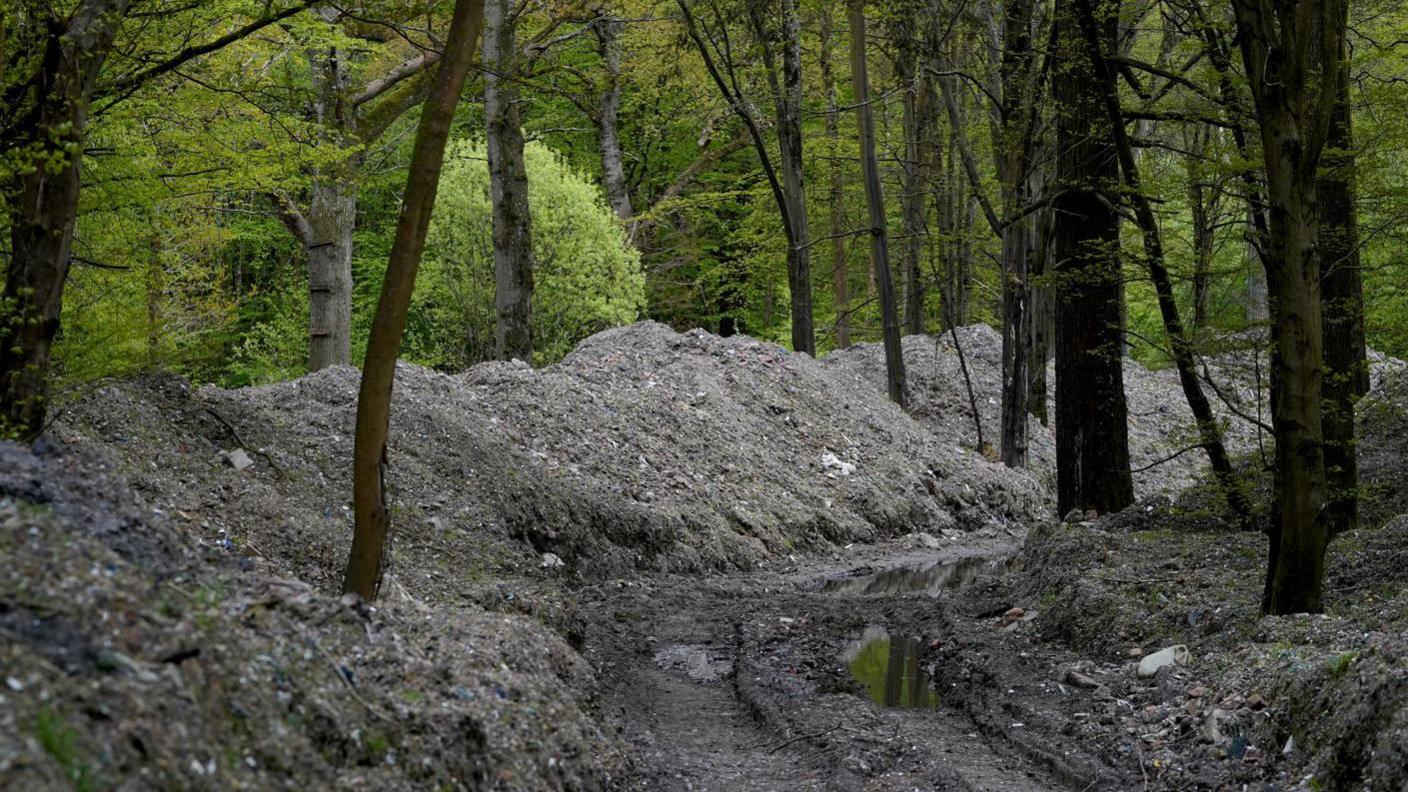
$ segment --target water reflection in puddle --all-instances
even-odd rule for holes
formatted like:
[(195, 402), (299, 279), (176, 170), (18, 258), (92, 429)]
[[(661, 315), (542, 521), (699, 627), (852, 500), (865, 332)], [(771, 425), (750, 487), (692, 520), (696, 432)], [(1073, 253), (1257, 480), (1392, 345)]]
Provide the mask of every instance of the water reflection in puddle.
[(873, 626), (867, 628), (860, 638), (850, 644), (842, 656), (852, 675), (865, 686), (871, 698), (878, 706), (920, 709), (936, 709), (939, 705), (939, 696), (930, 686), (929, 676), (918, 666), (923, 644), (919, 638), (911, 636), (892, 636), (883, 627)]
[(1016, 562), (1015, 557), (995, 558), (973, 556), (952, 561), (947, 561), (918, 566), (902, 567), (858, 577), (829, 580), (823, 586), (823, 591), (850, 594), (888, 594), (961, 588), (974, 582), (980, 574), (1000, 574), (1009, 570)]

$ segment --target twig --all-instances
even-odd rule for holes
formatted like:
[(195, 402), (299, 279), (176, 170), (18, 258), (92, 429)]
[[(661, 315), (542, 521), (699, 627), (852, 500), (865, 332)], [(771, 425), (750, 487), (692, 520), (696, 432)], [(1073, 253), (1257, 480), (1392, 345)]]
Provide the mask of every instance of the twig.
[(205, 411), (218, 420), (229, 432), (239, 446), (251, 450), (266, 460), (280, 477), (287, 479), (288, 475), (276, 461), (266, 452), (247, 443), (241, 436), (231, 422), (210, 407), (204, 407)]

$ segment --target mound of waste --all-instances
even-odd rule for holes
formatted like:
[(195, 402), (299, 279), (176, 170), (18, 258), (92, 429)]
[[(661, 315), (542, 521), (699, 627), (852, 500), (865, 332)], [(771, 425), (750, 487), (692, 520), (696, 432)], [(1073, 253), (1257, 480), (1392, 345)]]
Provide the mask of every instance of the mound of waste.
[[(886, 400), (873, 386), (803, 355), (745, 337), (721, 338), (698, 330), (682, 334), (648, 321), (594, 335), (560, 363), (537, 371), (518, 363), (487, 363), (455, 376), (404, 365), (398, 371), (393, 411), (389, 477), (397, 526), (398, 578), (419, 596), (457, 586), (473, 573), (466, 551), (483, 567), (558, 565), (593, 578), (634, 568), (681, 571), (751, 567), (765, 557), (921, 531), (997, 528), (1031, 522), (1044, 509), (1041, 491), (1030, 475), (1001, 467), (933, 432)], [(155, 377), (112, 384), (67, 408), (56, 433), (69, 444), (95, 443), (117, 455), (137, 488), (216, 538), (247, 546), (302, 578), (332, 587), (350, 538), (350, 463), (358, 372), (340, 367), (281, 384), (236, 390), (192, 389), (173, 377)]]
[[(1000, 443), (1002, 336), (992, 327), (979, 324), (956, 329), (955, 334), (905, 336), (903, 343), (911, 414), (945, 443), (977, 447), (979, 424), (983, 442), (997, 448)], [(1191, 447), (1197, 443), (1195, 425), (1174, 368), (1150, 370), (1129, 357), (1124, 362), (1124, 378), (1129, 417), (1129, 442), (1136, 497), (1176, 493), (1196, 483), (1207, 469), (1206, 455)], [(1237, 344), (1204, 361), (1213, 384), (1205, 389), (1224, 428), (1225, 440), (1231, 453), (1252, 453), (1258, 449), (1257, 420), (1269, 423), (1269, 413), (1257, 411), (1258, 392), (1265, 399), (1265, 354), (1258, 364), (1255, 344)], [(824, 363), (845, 378), (883, 389), (886, 378), (882, 345), (866, 343), (831, 353)], [(1028, 427), (1029, 467), (1048, 491), (1055, 492), (1055, 429), (1031, 418)], [(967, 385), (971, 381), (979, 419), (975, 422)], [(1048, 368), (1047, 381), (1054, 396), (1055, 370)]]
[(370, 608), (357, 599), (323, 596), (302, 581), (268, 576), (227, 546), (194, 542), (178, 522), (141, 503), (122, 480), (90, 456), (49, 450), (39, 457), (14, 444), (0, 443), (0, 552), (6, 563), (0, 593), (0, 789), (318, 789), (611, 788), (628, 770), (620, 744), (596, 725), (593, 676), (583, 659), (536, 621), (445, 603), (433, 609), (394, 602)]

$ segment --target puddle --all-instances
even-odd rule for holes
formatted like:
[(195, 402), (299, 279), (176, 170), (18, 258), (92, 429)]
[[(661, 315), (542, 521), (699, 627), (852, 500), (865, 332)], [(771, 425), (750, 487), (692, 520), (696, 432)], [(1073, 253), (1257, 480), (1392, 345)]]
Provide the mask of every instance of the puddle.
[(971, 556), (961, 559), (897, 568), (863, 576), (830, 580), (823, 585), (822, 591), (851, 594), (888, 594), (961, 588), (971, 584), (982, 574), (1001, 574), (1011, 569), (1017, 562), (1015, 557), (994, 558)]
[(854, 678), (865, 686), (871, 698), (878, 706), (890, 708), (938, 709), (940, 696), (931, 688), (929, 676), (918, 666), (923, 644), (919, 638), (912, 636), (891, 636), (883, 627), (873, 626), (866, 629), (860, 638), (849, 645), (842, 657)]

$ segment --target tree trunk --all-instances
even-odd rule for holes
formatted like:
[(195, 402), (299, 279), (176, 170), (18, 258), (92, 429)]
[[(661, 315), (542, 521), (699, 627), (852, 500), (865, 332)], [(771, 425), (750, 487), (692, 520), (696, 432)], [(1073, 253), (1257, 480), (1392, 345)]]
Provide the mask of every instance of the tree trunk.
[(356, 593), (369, 600), (374, 598), (381, 583), (390, 518), (384, 485), (390, 408), (396, 363), (404, 333), (407, 314), (437, 192), (445, 148), (458, 99), (473, 58), (484, 15), (484, 0), (458, 0), (445, 44), (445, 53), (435, 80), (435, 86), (421, 116), (409, 170), (407, 187), (371, 332), (359, 391), (354, 448), (354, 502), (355, 530), (343, 584), (344, 591)]
[(1356, 177), (1348, 65), (1342, 65), (1338, 78), (1339, 92), (1331, 120), (1318, 186), (1319, 238), (1324, 306), (1324, 407), (1325, 461), (1329, 490), (1328, 517), (1331, 536), (1358, 527), (1358, 487), (1355, 424), (1355, 403), (1368, 391), (1368, 369), (1365, 346), (1364, 305), (1357, 224)]
[[(903, 267), (904, 301), (903, 327), (905, 333), (916, 334), (924, 332), (923, 289), (921, 266), (927, 209), (928, 153), (925, 141), (930, 115), (928, 107), (930, 97), (923, 77), (910, 73), (902, 75), (905, 82), (903, 125), (905, 148), (901, 198), (904, 223)], [(913, 53), (901, 53), (901, 64), (914, 61)]]
[(794, 350), (815, 356), (815, 348), (810, 263), (810, 238), (806, 209), (803, 168), (801, 36), (796, 0), (781, 0), (782, 75), (779, 83), (771, 42), (771, 31), (765, 17), (769, 9), (756, 1), (750, 3), (750, 19), (763, 54), (767, 77), (774, 98), (784, 208), (791, 231), (787, 255), (790, 299), (792, 343)]
[(1271, 406), (1275, 445), (1275, 499), (1263, 609), (1272, 615), (1322, 610), (1324, 559), (1328, 540), (1327, 487), (1322, 411), (1323, 355), (1320, 254), (1317, 248), (1317, 171), (1339, 93), (1338, 81), (1344, 44), (1345, 18), (1343, 0), (1308, 0), (1292, 5), (1278, 3), (1269, 11), (1259, 1), (1233, 0), (1239, 43), (1258, 115), (1267, 185), (1268, 233), (1260, 245), (1266, 270), (1272, 330)]
[(1028, 372), (1029, 354), (1027, 346), (1030, 334), (1030, 318), (1027, 303), (1027, 254), (1028, 219), (1023, 219), (1006, 225), (1001, 234), (1003, 278), (1002, 305), (1002, 339), (1003, 371), (1001, 412), (1002, 428), (1000, 459), (1008, 467), (1025, 467), (1027, 460), (1027, 430), (1030, 387)]
[(836, 348), (843, 349), (850, 345), (849, 288), (845, 233), (844, 197), (842, 167), (840, 159), (839, 113), (835, 78), (832, 63), (832, 38), (833, 32), (832, 9), (828, 6), (821, 11), (820, 30), (820, 69), (827, 106), (825, 129), (829, 144), (828, 183), (828, 208), (833, 294), (836, 318)]
[(863, 175), (866, 190), (871, 243), (871, 253), (881, 310), (889, 397), (903, 408), (906, 404), (904, 363), (901, 345), (898, 309), (889, 266), (885, 214), (875, 147), (875, 135), (873, 113), (870, 102), (866, 58), (864, 0), (848, 0), (848, 10), (852, 79), (853, 79)]
[(1050, 343), (1053, 330), (1054, 310), (1050, 287), (1046, 282), (1050, 264), (1050, 243), (1054, 230), (1054, 219), (1050, 210), (1042, 210), (1036, 216), (1034, 223), (1033, 253), (1028, 274), (1030, 313), (1029, 326), (1031, 333), (1028, 369), (1030, 386), (1028, 404), (1029, 413), (1044, 426), (1049, 425), (1047, 364), (1050, 360)]
[(600, 101), (598, 124), (598, 140), (603, 170), (603, 184), (608, 203), (622, 221), (630, 221), (634, 214), (624, 167), (619, 131), (621, 56), (620, 37), (625, 25), (620, 19), (611, 18), (593, 26), (605, 73), (605, 82)]
[(1143, 240), (1147, 266), (1154, 284), (1163, 322), (1183, 391), (1199, 431), (1199, 435), (1234, 521), (1245, 524), (1250, 518), (1251, 508), (1240, 487), (1224, 445), (1220, 426), (1198, 378), (1192, 344), (1184, 329), (1176, 301), (1171, 278), (1166, 266), (1161, 235), (1152, 207), (1143, 190), (1134, 149), (1127, 133), (1124, 116), (1119, 101), (1116, 79), (1103, 54), (1098, 27), (1091, 0), (1075, 0), (1079, 18), (1091, 65), (1100, 87), (1120, 168)]
[(531, 320), (531, 301), (533, 286), (533, 268), (530, 219), (519, 99), (514, 84), (517, 65), (515, 42), (516, 9), (514, 0), (486, 0), (484, 21), (485, 103), (487, 151), (490, 171), (497, 322), (495, 331), (496, 357), (502, 360), (517, 359), (532, 363)]
[(9, 207), (10, 255), (0, 307), (0, 429), (0, 437), (16, 436), (26, 440), (44, 429), (52, 343), (59, 328), (64, 287), (69, 268), (80, 186), (80, 169), (88, 111), (98, 73), (111, 48), (117, 28), (129, 4), (127, 0), (81, 0), (65, 22), (51, 16), (43, 54), (35, 53), (26, 96), (34, 103), (33, 120), (20, 131), (20, 137), (7, 151), (21, 153), (19, 175), (13, 177)]
[(307, 218), (310, 236), (304, 243), (307, 253), (309, 293), (309, 371), (316, 371), (335, 365), (349, 365), (351, 360), (352, 265), (353, 243), (357, 210), (357, 189), (354, 183), (333, 182), (315, 182)]
[[(1118, 165), (1101, 91), (1082, 42), (1073, 0), (1059, 0), (1055, 12), (1058, 65), (1052, 71), (1052, 91), (1056, 104), (1057, 152), (1057, 192), (1052, 208), (1058, 219), (1054, 238), (1056, 321), (1055, 341), (1058, 510), (1063, 514), (1072, 509), (1118, 512), (1133, 502), (1127, 432), (1127, 411), (1123, 381), (1118, 196)], [(1101, 45), (1113, 51), (1116, 29), (1113, 15), (1101, 13)]]

